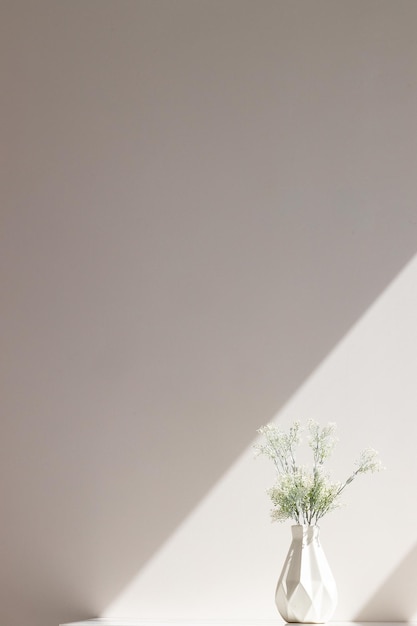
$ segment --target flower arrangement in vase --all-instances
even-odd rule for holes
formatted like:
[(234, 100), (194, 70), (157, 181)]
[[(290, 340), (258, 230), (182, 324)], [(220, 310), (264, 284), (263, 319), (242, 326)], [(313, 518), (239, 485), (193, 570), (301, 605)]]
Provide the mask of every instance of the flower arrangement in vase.
[(307, 422), (307, 442), (313, 456), (312, 466), (298, 465), (296, 452), (301, 442), (302, 424), (298, 421), (294, 422), (286, 433), (273, 423), (260, 428), (258, 432), (263, 436), (263, 441), (255, 446), (258, 453), (272, 460), (276, 470), (276, 482), (268, 491), (274, 507), (271, 512), (273, 521), (293, 520), (291, 545), (276, 590), (276, 604), (281, 615), (287, 622), (310, 623), (324, 623), (331, 618), (337, 603), (337, 588), (319, 539), (318, 521), (325, 515), (340, 506), (340, 498), (346, 487), (362, 474), (379, 471), (381, 466), (377, 451), (372, 448), (364, 449), (349, 476), (342, 482), (333, 481), (325, 470), (325, 462), (332, 454), (337, 441), (335, 423), (330, 423), (322, 427), (314, 419)]

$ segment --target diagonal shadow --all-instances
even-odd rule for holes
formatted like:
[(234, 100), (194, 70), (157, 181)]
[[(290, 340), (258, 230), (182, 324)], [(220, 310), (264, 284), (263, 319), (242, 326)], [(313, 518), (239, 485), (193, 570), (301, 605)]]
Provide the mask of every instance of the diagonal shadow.
[[(333, 304), (332, 332), (322, 331), (318, 337), (304, 334), (304, 342), (309, 342), (310, 349), (298, 355), (297, 361), (288, 364), (286, 379), (277, 375), (282, 364), (276, 344), (272, 340), (273, 351), (262, 345), (263, 362), (253, 342), (245, 343), (254, 358), (251, 367), (245, 371), (239, 352), (230, 357), (229, 367), (252, 379), (242, 387), (240, 381), (230, 382), (230, 397), (222, 397), (223, 381), (211, 375), (209, 386), (197, 387), (201, 371), (193, 372), (187, 359), (181, 359), (181, 367), (173, 372), (162, 398), (156, 394), (160, 379), (147, 378), (148, 384), (155, 385), (149, 420), (132, 418), (121, 392), (108, 405), (91, 403), (87, 409), (70, 401), (61, 411), (61, 420), (54, 421), (53, 404), (38, 425), (35, 439), (29, 424), (10, 423), (7, 427), (7, 447), (1, 459), (1, 469), (5, 484), (2, 531), (5, 538), (2, 551), (1, 587), (4, 595), (2, 613), (5, 623), (18, 626), (22, 614), (36, 616), (30, 623), (48, 626), (99, 615), (136, 575), (252, 440), (257, 426), (270, 420), (366, 309), (362, 296), (359, 304), (353, 289), (349, 291), (349, 306)], [(362, 621), (372, 614), (384, 595), (385, 588), (357, 615)], [(281, 349), (290, 355), (296, 341), (297, 327), (287, 334)], [(131, 386), (129, 401), (140, 407), (141, 398)], [(221, 349), (212, 345), (210, 359), (221, 359)], [(415, 550), (404, 566), (411, 571), (415, 563)], [(198, 398), (201, 403), (197, 422), (192, 405)], [(22, 611), (15, 617), (15, 605), (27, 598)], [(411, 605), (406, 596), (401, 613), (410, 613)], [(395, 274), (392, 264), (385, 275), (387, 283)], [(367, 304), (371, 305), (377, 294), (374, 286)], [(91, 421), (90, 410), (101, 417)], [(189, 380), (193, 380), (194, 389), (188, 390)], [(403, 575), (399, 569), (393, 583)], [(72, 419), (78, 411), (83, 419)], [(51, 449), (50, 440), (55, 441), (55, 449)], [(252, 329), (257, 341), (261, 336)], [(271, 326), (266, 334), (273, 337)], [(181, 398), (178, 390), (187, 391)], [(48, 564), (40, 570), (39, 563)], [(171, 385), (177, 389), (173, 395)]]
[[(356, 4), (265, 3), (261, 12), (257, 3), (129, 2), (6, 2), (2, 42), (9, 49), (1, 58), (10, 60), (5, 98), (10, 169), (2, 218), (0, 254), (4, 300), (2, 315), (2, 429), (0, 463), (2, 490), (0, 624), (46, 626), (99, 614), (113, 600), (248, 445), (257, 427), (272, 417), (415, 254), (417, 235), (415, 213), (415, 145), (406, 120), (415, 119), (414, 74), (403, 60), (415, 58), (414, 35), (402, 38), (402, 31), (416, 21), (393, 6), (373, 16), (370, 3), (358, 20)], [(404, 53), (386, 60), (384, 28), (397, 29)], [(358, 76), (358, 96), (353, 93), (351, 76)], [(236, 8), (245, 6), (237, 21)]]
[(354, 617), (354, 621), (362, 622), (375, 621), (402, 621), (407, 622), (412, 620), (417, 611), (417, 597), (415, 588), (417, 577), (417, 544), (416, 544), (374, 594), (358, 612)]

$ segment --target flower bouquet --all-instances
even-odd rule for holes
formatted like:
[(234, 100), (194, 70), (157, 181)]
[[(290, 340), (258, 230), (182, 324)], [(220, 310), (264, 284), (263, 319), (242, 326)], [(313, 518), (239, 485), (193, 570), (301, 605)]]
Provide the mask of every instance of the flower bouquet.
[(344, 481), (339, 482), (333, 481), (325, 470), (325, 461), (331, 456), (337, 441), (335, 434), (336, 426), (332, 423), (322, 427), (312, 419), (307, 423), (307, 443), (312, 452), (313, 462), (309, 467), (297, 463), (296, 452), (301, 440), (302, 424), (296, 420), (287, 433), (275, 425), (268, 425), (258, 430), (263, 437), (263, 442), (256, 445), (258, 454), (265, 455), (273, 461), (276, 471), (276, 482), (268, 491), (274, 507), (271, 512), (273, 520), (282, 521), (290, 519), (296, 523), (292, 527), (292, 542), (278, 582), (275, 599), (278, 610), (286, 622), (310, 623), (323, 623), (329, 620), (337, 604), (337, 588), (319, 539), (318, 521), (325, 515), (339, 506), (341, 495), (345, 489), (357, 476), (382, 469), (377, 451), (369, 447), (362, 452), (352, 471)]

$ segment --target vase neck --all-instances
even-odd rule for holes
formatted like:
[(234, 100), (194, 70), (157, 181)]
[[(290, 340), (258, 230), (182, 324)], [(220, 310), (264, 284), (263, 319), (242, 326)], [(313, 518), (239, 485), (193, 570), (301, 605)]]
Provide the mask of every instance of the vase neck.
[(315, 539), (317, 539), (319, 535), (319, 526), (315, 525), (303, 525), (295, 525), (291, 526), (292, 536), (294, 540), (301, 540), (305, 543), (309, 543)]

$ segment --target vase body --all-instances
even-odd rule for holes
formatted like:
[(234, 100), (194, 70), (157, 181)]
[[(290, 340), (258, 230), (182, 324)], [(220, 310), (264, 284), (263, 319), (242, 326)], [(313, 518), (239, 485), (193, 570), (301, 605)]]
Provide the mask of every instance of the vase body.
[(318, 526), (296, 525), (291, 527), (292, 533), (292, 541), (276, 588), (276, 604), (279, 612), (286, 622), (309, 623), (326, 623), (331, 617), (336, 607), (337, 601), (337, 588), (327, 560), (320, 543)]

